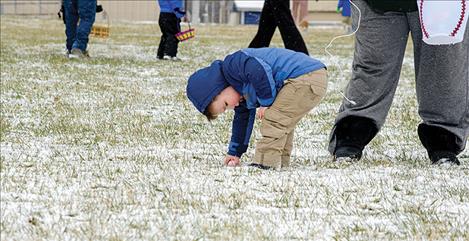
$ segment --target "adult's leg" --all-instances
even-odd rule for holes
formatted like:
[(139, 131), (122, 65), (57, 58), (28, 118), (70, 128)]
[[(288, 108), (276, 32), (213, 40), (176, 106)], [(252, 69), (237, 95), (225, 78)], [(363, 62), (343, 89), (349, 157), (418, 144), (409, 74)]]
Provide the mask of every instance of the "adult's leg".
[(458, 154), (465, 149), (469, 133), (469, 28), (466, 28), (464, 39), (461, 43), (449, 45), (429, 45), (423, 42), (418, 13), (411, 13), (409, 18), (413, 39), (416, 76), (416, 84), (417, 98), (419, 106), (419, 115), (423, 119), (418, 129), (420, 140), (429, 153), (430, 158), (434, 161), (432, 155), (436, 152), (448, 152)]
[(290, 49), (297, 52), (302, 52), (309, 55), (306, 45), (293, 19), (291, 12), (289, 8), (289, 0), (272, 0), (272, 5), (274, 10), (273, 13), (275, 17), (276, 24), (278, 25), (281, 36), (285, 46), (285, 48)]
[(299, 18), (300, 13), (299, 15), (300, 2), (303, 0), (293, 0), (291, 10), (293, 19), (296, 24), (299, 24), (301, 20), (301, 18)]
[(64, 22), (66, 27), (65, 31), (66, 35), (66, 47), (68, 51), (71, 51), (73, 43), (75, 42), (77, 29), (78, 20), (78, 18), (77, 0), (64, 0), (64, 18), (66, 18)]
[(251, 48), (255, 48), (268, 47), (275, 32), (277, 25), (273, 12), (275, 9), (273, 8), (272, 1), (278, 1), (276, 0), (265, 0), (261, 14), (257, 33), (251, 42), (248, 47)]
[(86, 51), (89, 39), (90, 32), (95, 20), (96, 10), (96, 0), (77, 0), (78, 12), (80, 20), (77, 30), (77, 36), (72, 48), (77, 48), (83, 51)]
[(307, 21), (308, 11), (308, 1), (300, 1), (299, 5), (300, 3), (299, 9), (300, 7), (299, 14), (299, 18), (298, 23), (302, 22), (303, 21)]
[[(336, 152), (337, 148), (346, 147), (358, 147), (359, 157), (364, 148), (375, 135), (384, 123), (397, 87), (409, 32), (407, 17), (404, 13), (390, 12), (383, 14), (379, 14), (373, 11), (364, 0), (355, 0), (354, 3), (361, 9), (362, 19), (359, 30), (356, 34), (356, 39), (353, 64), (352, 65), (352, 78), (348, 84), (345, 95), (356, 103), (352, 104), (344, 98), (330, 136), (329, 150), (331, 154), (338, 156)], [(358, 13), (354, 7), (352, 15), (354, 25), (357, 26)]]

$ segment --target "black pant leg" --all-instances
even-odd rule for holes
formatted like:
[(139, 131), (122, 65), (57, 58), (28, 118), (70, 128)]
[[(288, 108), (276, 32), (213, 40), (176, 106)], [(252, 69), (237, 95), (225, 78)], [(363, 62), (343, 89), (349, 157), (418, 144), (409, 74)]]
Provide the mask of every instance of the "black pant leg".
[(160, 13), (159, 24), (162, 33), (162, 37), (158, 51), (158, 57), (166, 55), (173, 57), (177, 56), (177, 51), (179, 40), (175, 36), (180, 30), (180, 19), (177, 18), (175, 14), (171, 13)]
[(283, 41), (286, 48), (298, 52), (302, 52), (309, 55), (306, 45), (301, 35), (301, 34), (297, 28), (291, 13), (289, 6), (289, 0), (272, 0), (273, 9), (276, 9), (273, 12)]
[(160, 41), (157, 52), (157, 58), (159, 59), (163, 59), (164, 55), (164, 47), (163, 47), (165, 44), (166, 40), (166, 36), (162, 35)]
[(277, 23), (274, 16), (273, 11), (275, 11), (272, 6), (272, 0), (265, 0), (261, 14), (257, 33), (251, 42), (248, 47), (251, 48), (255, 48), (268, 47), (274, 34), (275, 30), (277, 26)]
[(433, 126), (422, 123), (418, 125), (418, 134), (422, 144), (426, 149), (430, 156), (433, 152), (440, 151), (451, 152), (457, 154), (463, 151), (459, 147), (458, 143), (462, 142), (456, 135), (448, 131), (443, 128), (437, 126)]
[(162, 34), (160, 40), (160, 41), (157, 52), (157, 57), (158, 59), (162, 59), (164, 55), (164, 51), (167, 35), (165, 31), (165, 26), (166, 22), (165, 15), (162, 13), (160, 13), (158, 24), (159, 24), (160, 30)]
[[(366, 145), (375, 137), (378, 132), (378, 129), (375, 123), (371, 119), (363, 117), (354, 116), (350, 116), (341, 120), (336, 126), (335, 133), (337, 140), (336, 151), (338, 147), (353, 147), (358, 149), (363, 150)], [(335, 155), (335, 149), (334, 152)]]

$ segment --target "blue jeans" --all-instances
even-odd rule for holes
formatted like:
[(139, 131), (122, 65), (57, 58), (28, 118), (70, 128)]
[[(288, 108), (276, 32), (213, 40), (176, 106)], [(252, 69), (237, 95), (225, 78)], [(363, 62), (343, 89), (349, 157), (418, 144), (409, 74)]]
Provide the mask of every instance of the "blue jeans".
[(64, 0), (65, 21), (66, 29), (65, 31), (67, 39), (66, 42), (66, 46), (69, 51), (74, 48), (77, 48), (83, 51), (87, 50), (87, 46), (89, 39), (89, 34), (91, 31), (92, 26), (95, 20), (97, 0)]

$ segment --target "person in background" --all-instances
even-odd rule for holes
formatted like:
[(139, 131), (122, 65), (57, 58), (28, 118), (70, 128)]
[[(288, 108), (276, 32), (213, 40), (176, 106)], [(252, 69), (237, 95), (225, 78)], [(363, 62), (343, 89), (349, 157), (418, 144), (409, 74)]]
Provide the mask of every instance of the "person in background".
[(67, 53), (69, 58), (84, 58), (89, 57), (89, 52), (88, 54), (87, 48), (89, 40), (89, 36), (92, 27), (94, 23), (97, 9), (97, 0), (64, 0), (63, 4), (64, 8), (64, 18), (66, 29), (65, 31), (66, 35), (66, 43)]
[(175, 36), (181, 29), (181, 25), (180, 27), (181, 19), (187, 14), (183, 10), (183, 0), (158, 0), (159, 6), (160, 6), (159, 25), (162, 34), (157, 52), (157, 59), (170, 60), (180, 60), (177, 56), (179, 40)]
[(351, 23), (351, 5), (350, 0), (340, 0), (338, 1), (337, 12), (341, 13), (344, 18), (344, 20), (342, 21), (347, 27), (347, 32), (350, 33), (352, 32)]
[(292, 0), (292, 12), (293, 18), (295, 22), (299, 27), (303, 29), (307, 29), (309, 24), (307, 19), (308, 15), (308, 0)]
[(249, 48), (254, 48), (269, 47), (271, 41), (277, 27), (278, 27), (283, 41), (286, 48), (297, 52), (301, 52), (309, 55), (306, 45), (301, 35), (294, 22), (290, 9), (290, 0), (265, 0), (261, 14), (257, 33), (249, 45)]

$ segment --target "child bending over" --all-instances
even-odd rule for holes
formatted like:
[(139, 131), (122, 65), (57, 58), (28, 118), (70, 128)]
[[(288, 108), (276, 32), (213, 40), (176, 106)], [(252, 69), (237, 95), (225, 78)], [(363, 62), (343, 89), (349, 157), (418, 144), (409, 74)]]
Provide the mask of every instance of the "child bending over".
[(187, 95), (198, 111), (202, 113), (211, 121), (228, 109), (234, 109), (235, 113), (232, 125), (232, 134), (227, 153), (224, 161), (225, 165), (236, 166), (240, 164), (240, 157), (246, 152), (254, 123), (257, 108), (259, 108), (258, 116), (262, 121), (260, 129), (262, 136), (256, 146), (254, 161), (251, 165), (263, 169), (287, 167), (290, 163), (290, 157), (293, 145), (294, 130), (298, 122), (312, 109), (319, 104), (326, 92), (327, 84), (327, 74), (325, 65), (318, 60), (314, 59), (303, 53), (295, 52), (287, 49), (273, 48), (246, 48), (229, 55), (223, 60), (215, 60), (210, 66), (197, 71), (190, 76), (187, 87)]

